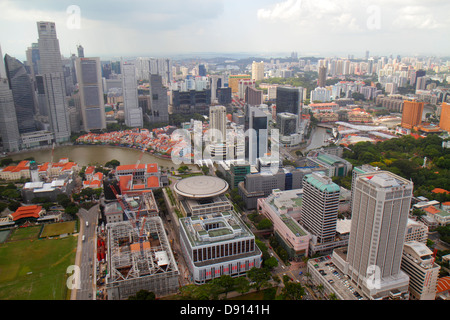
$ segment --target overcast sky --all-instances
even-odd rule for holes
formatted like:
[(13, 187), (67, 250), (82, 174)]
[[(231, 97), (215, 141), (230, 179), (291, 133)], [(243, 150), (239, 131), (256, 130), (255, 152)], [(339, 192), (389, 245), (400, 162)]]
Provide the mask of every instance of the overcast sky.
[(450, 1), (446, 0), (239, 0), (128, 0), (124, 1), (112, 0), (0, 0), (0, 43), (3, 52), (24, 60), (26, 48), (38, 39), (36, 21), (55, 21), (62, 54), (68, 56), (76, 51), (76, 45), (81, 44), (85, 49), (85, 55), (104, 57), (168, 55), (209, 52), (225, 53), (246, 52), (264, 55), (274, 52), (286, 52), (297, 51), (300, 56), (314, 55), (346, 57), (348, 53), (362, 58), (368, 49), (371, 55), (422, 55), (450, 56)]

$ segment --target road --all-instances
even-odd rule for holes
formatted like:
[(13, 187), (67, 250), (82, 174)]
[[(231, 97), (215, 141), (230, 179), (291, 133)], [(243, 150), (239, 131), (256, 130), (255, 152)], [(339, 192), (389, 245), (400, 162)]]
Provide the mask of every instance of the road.
[[(80, 231), (77, 256), (77, 264), (80, 268), (80, 288), (76, 292), (76, 300), (95, 300), (95, 282), (96, 276), (95, 272), (96, 264), (96, 240), (97, 242), (96, 232), (99, 210), (99, 206), (98, 204), (87, 210), (81, 208), (78, 213), (80, 220)], [(82, 240), (83, 236), (85, 237), (84, 241)], [(86, 224), (88, 221), (88, 227)]]

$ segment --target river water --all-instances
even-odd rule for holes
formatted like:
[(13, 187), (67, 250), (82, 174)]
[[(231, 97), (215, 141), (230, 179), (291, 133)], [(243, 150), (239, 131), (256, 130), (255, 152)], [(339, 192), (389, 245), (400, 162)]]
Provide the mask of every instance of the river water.
[(306, 152), (313, 149), (319, 148), (325, 145), (324, 141), (330, 137), (332, 136), (326, 132), (326, 128), (321, 127), (317, 127), (313, 129), (313, 130), (310, 143), (309, 144), (306, 148), (301, 151)]
[[(75, 145), (71, 146), (63, 146), (54, 148), (53, 162), (57, 162), (62, 158), (68, 158), (81, 166), (96, 165), (103, 165), (107, 162), (114, 159), (118, 160), (122, 165), (127, 164), (136, 164), (143, 152), (134, 149), (99, 145), (94, 146), (84, 145)], [(14, 160), (21, 160), (29, 157), (33, 157), (37, 163), (52, 162), (52, 149), (43, 149), (37, 150), (29, 151), (7, 156), (8, 158), (12, 158)], [(176, 164), (169, 159), (157, 157), (148, 153), (143, 153), (140, 163), (157, 163), (160, 167), (169, 168), (175, 168), (175, 169), (184, 164)], [(193, 165), (188, 165), (189, 167), (197, 167)]]
[[(134, 149), (100, 145), (73, 145), (57, 147), (54, 149), (53, 162), (57, 162), (62, 158), (67, 158), (81, 166), (96, 165), (103, 165), (107, 162), (114, 159), (118, 160), (122, 164), (135, 164), (141, 155), (142, 151)], [(52, 162), (52, 149), (41, 149), (37, 150), (28, 151), (6, 156), (15, 160), (22, 160), (26, 158), (33, 157), (37, 163)], [(140, 163), (156, 163), (161, 167), (175, 169), (184, 164), (177, 164), (168, 159), (158, 157), (147, 153), (143, 153)], [(316, 127), (312, 135), (311, 141), (305, 151), (318, 148), (324, 145), (324, 140), (330, 136), (326, 132), (326, 128)], [(193, 169), (198, 167), (192, 164), (187, 166)]]

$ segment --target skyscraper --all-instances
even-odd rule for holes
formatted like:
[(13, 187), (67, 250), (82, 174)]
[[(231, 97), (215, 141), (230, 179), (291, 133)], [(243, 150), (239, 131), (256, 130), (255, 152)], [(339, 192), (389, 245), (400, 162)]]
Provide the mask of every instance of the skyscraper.
[(198, 72), (199, 76), (206, 76), (206, 69), (204, 64), (200, 64), (198, 67)]
[(303, 102), (303, 95), (304, 89), (301, 87), (286, 87), (278, 86), (276, 90), (276, 114), (285, 112), (297, 115), (298, 116), (297, 121), (297, 128), (301, 128), (301, 118)]
[(212, 134), (211, 138), (213, 142), (220, 142), (224, 143), (226, 140), (226, 106), (211, 106), (209, 109), (209, 125), (210, 130), (218, 130), (218, 133), (212, 132), (210, 133)]
[(40, 58), (38, 63), (44, 86), (46, 102), (49, 114), (50, 128), (54, 135), (55, 141), (57, 143), (69, 141), (71, 132), (70, 127), (70, 122), (65, 97), (65, 87), (64, 76), (62, 68), (61, 55), (54, 22), (42, 22), (37, 22), (38, 36), (38, 42)]
[(150, 74), (150, 88), (151, 106), (151, 110), (149, 116), (150, 122), (157, 123), (164, 123), (169, 121), (168, 108), (168, 103), (167, 88), (163, 87), (162, 79), (161, 75), (154, 74)]
[(5, 63), (8, 79), (13, 95), (15, 109), (19, 132), (19, 134), (33, 132), (37, 130), (34, 117), (36, 109), (35, 97), (33, 87), (32, 80), (30, 76), (27, 72), (24, 64), (15, 58), (5, 54)]
[(405, 100), (404, 102), (402, 114), (401, 126), (404, 128), (409, 129), (413, 129), (413, 127), (418, 125), (421, 123), (424, 106), (424, 102), (421, 102)]
[(16, 151), (19, 149), (20, 137), (18, 129), (17, 120), (14, 105), (13, 95), (9, 85), (4, 64), (2, 52), (0, 47), (0, 57), (2, 57), (0, 60), (0, 135), (2, 139), (3, 150), (8, 151)]
[(89, 132), (94, 129), (106, 129), (106, 119), (102, 86), (100, 58), (78, 58), (76, 61), (76, 70), (79, 88), (81, 111), (84, 131)]
[(264, 79), (264, 61), (258, 62), (253, 61), (252, 66), (252, 80), (258, 81)]
[(286, 87), (278, 86), (277, 89), (276, 107), (277, 113), (286, 112), (295, 114), (300, 115), (302, 112), (303, 88), (299, 87)]
[(84, 50), (83, 46), (79, 45), (77, 45), (78, 58), (84, 58)]
[(349, 243), (347, 251), (348, 275), (351, 279), (362, 291), (366, 295), (372, 299), (381, 299), (389, 297), (400, 298), (407, 298), (409, 277), (400, 269), (407, 222), (413, 188), (412, 182), (387, 171), (376, 171), (378, 172), (358, 175), (354, 184), (352, 207), (352, 222)]
[(124, 108), (125, 122), (126, 126), (131, 127), (143, 127), (143, 114), (141, 108), (139, 108), (137, 88), (137, 82), (135, 72), (136, 72), (134, 63), (126, 62), (122, 62), (121, 66), (123, 89), (123, 96)]
[(249, 131), (248, 140), (248, 160), (250, 164), (254, 165), (257, 163), (257, 159), (265, 156), (268, 152), (268, 115), (260, 109), (256, 107), (248, 106), (248, 127)]
[(327, 67), (325, 66), (321, 66), (319, 69), (318, 83), (318, 87), (324, 88), (326, 85), (326, 79)]
[(313, 242), (317, 244), (322, 244), (334, 241), (336, 236), (336, 227), (339, 203), (340, 187), (331, 181), (331, 179), (320, 172), (317, 172), (307, 175), (303, 179), (303, 195), (301, 223), (312, 235)]
[(443, 102), (441, 106), (440, 124), (439, 122), (439, 124), (440, 128), (448, 132), (450, 132), (450, 104)]
[(297, 117), (295, 114), (287, 113), (278, 113), (277, 115), (277, 119), (276, 121), (277, 127), (280, 131), (280, 135), (287, 136), (294, 134), (297, 132)]

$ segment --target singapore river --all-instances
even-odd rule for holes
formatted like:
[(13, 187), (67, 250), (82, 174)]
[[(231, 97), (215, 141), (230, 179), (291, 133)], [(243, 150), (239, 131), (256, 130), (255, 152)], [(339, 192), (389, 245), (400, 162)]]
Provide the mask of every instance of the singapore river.
[[(54, 148), (53, 162), (57, 162), (62, 158), (67, 158), (81, 166), (96, 165), (103, 165), (107, 162), (114, 159), (118, 160), (122, 164), (136, 164), (142, 152), (136, 149), (116, 147), (100, 145), (71, 145), (69, 146), (62, 146)], [(52, 152), (51, 148), (42, 149), (22, 152), (16, 154), (12, 154), (5, 156), (14, 160), (22, 160), (26, 158), (33, 157), (37, 163), (52, 162)], [(169, 168), (177, 168), (183, 164), (176, 164), (169, 158), (161, 158), (150, 154), (146, 152), (142, 156), (141, 163), (157, 163), (160, 167)], [(311, 141), (305, 151), (320, 147), (324, 145), (324, 140), (331, 135), (326, 133), (326, 128), (317, 127), (312, 135)], [(194, 169), (198, 166), (186, 164), (190, 168)]]
[[(81, 166), (96, 165), (103, 165), (107, 162), (114, 159), (118, 160), (122, 164), (136, 164), (142, 152), (139, 150), (129, 148), (125, 148), (106, 146), (101, 146), (74, 145), (72, 146), (66, 146), (56, 147), (54, 150), (53, 161), (56, 162), (63, 158), (68, 158)], [(14, 160), (21, 160), (26, 158), (33, 157), (37, 163), (52, 162), (52, 149), (42, 149), (38, 150), (29, 151), (7, 156), (8, 158), (12, 158)], [(169, 168), (177, 168), (183, 164), (176, 164), (169, 159), (160, 158), (148, 153), (143, 153), (140, 163), (157, 163), (160, 167)], [(197, 167), (193, 165), (188, 165), (189, 167)]]

